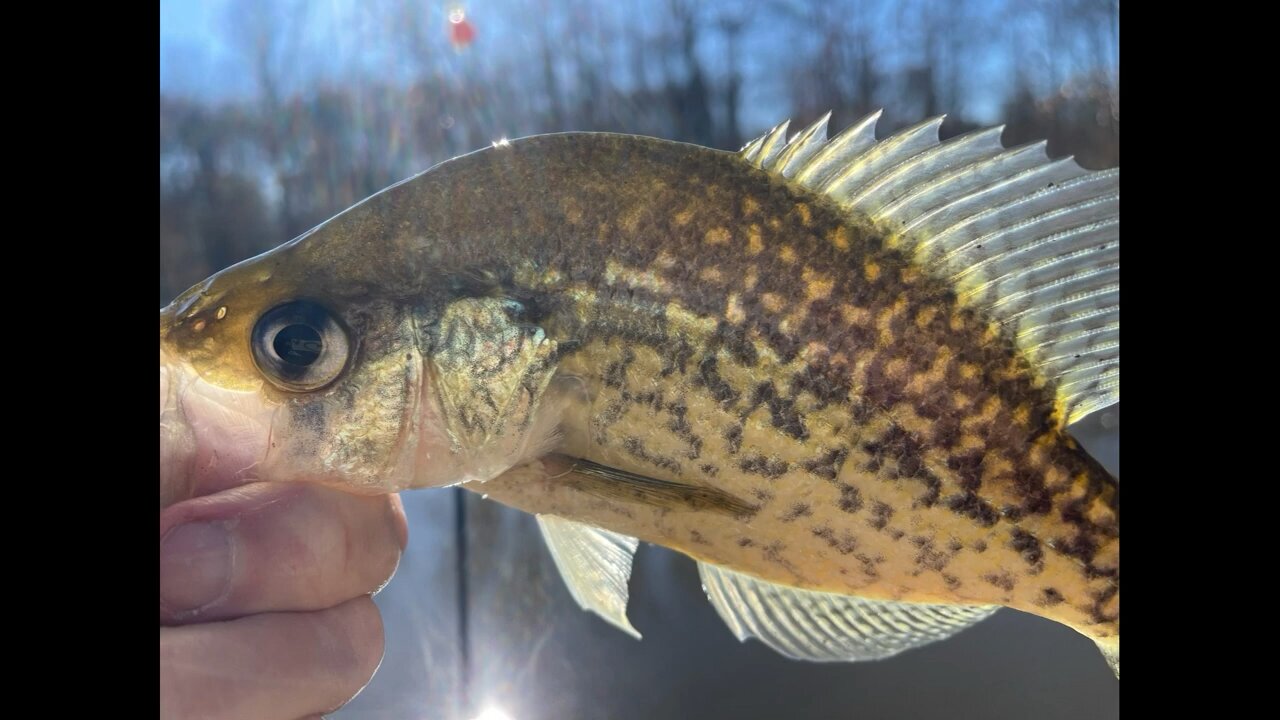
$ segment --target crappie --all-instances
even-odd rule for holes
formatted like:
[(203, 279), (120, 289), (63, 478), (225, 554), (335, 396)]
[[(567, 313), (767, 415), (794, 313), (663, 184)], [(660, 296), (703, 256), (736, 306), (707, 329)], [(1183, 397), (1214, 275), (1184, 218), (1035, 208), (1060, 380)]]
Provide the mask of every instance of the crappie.
[(1089, 173), (1070, 160), (1049, 161), (1041, 144), (1006, 150), (997, 127), (939, 143), (940, 117), (876, 141), (876, 114), (827, 141), (826, 118), (788, 139), (785, 123), (735, 153), (634, 136), (571, 133), (514, 140), (450, 161), (373, 196), (287, 244), (218, 273), (161, 310), (161, 474), (185, 479), (187, 493), (210, 489), (233, 474), (321, 482), (365, 493), (458, 484), (534, 514), (574, 598), (627, 632), (626, 583), (638, 539), (670, 547), (697, 558), (709, 598), (739, 638), (756, 637), (790, 657), (818, 660), (868, 660), (941, 639), (1007, 605), (1061, 622), (1094, 639), (1118, 675), (1118, 483), (1068, 435), (1067, 425), (1119, 400), (1118, 169)]

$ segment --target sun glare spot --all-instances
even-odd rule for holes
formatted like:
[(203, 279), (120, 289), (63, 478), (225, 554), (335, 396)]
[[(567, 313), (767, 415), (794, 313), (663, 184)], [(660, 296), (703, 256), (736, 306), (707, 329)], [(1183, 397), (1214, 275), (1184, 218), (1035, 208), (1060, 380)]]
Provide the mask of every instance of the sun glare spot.
[(489, 706), (473, 719), (476, 720), (512, 720), (511, 716), (507, 714), (504, 710), (496, 706)]

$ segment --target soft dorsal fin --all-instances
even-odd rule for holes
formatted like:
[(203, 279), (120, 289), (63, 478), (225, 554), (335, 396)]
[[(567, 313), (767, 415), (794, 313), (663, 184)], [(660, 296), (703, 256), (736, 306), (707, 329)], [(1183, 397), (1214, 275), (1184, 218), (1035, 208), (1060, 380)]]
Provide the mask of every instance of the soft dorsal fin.
[(843, 208), (872, 220), (889, 239), (928, 271), (953, 283), (962, 302), (986, 311), (1009, 330), (1019, 346), (1056, 387), (1063, 423), (1068, 424), (1119, 401), (1119, 170), (1087, 171), (1069, 158), (1050, 161), (1041, 143), (1007, 150), (1000, 142), (1001, 127), (977, 131), (941, 143), (937, 134), (944, 118), (932, 118), (877, 142), (874, 129), (880, 115), (877, 111), (830, 140), (825, 137), (829, 114), (786, 141), (786, 122), (745, 146), (740, 155), (750, 163), (831, 198)]
[(638, 639), (642, 636), (630, 623), (626, 615), (629, 581), (633, 557), (639, 542), (636, 538), (550, 515), (538, 515), (537, 519), (544, 539), (559, 571), (573, 597), (584, 610), (594, 612), (619, 629)]
[(741, 642), (754, 636), (779, 653), (792, 659), (818, 661), (859, 661), (883, 659), (907, 650), (947, 638), (994, 613), (999, 606), (934, 605), (870, 600), (853, 596), (803, 590), (770, 583), (721, 567), (699, 562), (699, 572), (707, 595), (721, 617)]

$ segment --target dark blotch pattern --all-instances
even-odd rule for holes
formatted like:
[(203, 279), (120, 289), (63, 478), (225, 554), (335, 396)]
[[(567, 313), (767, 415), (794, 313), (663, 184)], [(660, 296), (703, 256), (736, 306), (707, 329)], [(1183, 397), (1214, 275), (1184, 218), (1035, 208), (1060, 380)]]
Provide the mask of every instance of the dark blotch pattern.
[[(846, 402), (852, 386), (848, 368), (842, 365), (821, 365), (811, 363), (792, 379), (791, 391), (794, 396), (802, 392), (811, 393), (815, 398), (820, 409), (834, 403)], [(811, 304), (811, 311), (815, 310)]]
[(1050, 607), (1062, 603), (1065, 599), (1059, 591), (1053, 588), (1044, 588), (1041, 593), (1041, 597), (1038, 604)]
[(743, 458), (739, 463), (739, 468), (745, 472), (760, 475), (770, 479), (777, 479), (786, 473), (789, 467), (787, 462), (756, 455)]
[(937, 503), (942, 489), (941, 481), (925, 467), (924, 458), (925, 444), (920, 437), (895, 424), (879, 438), (864, 442), (862, 447), (871, 457), (866, 469), (877, 473), (889, 462), (893, 462), (896, 467), (886, 476), (891, 479), (900, 477), (918, 480), (925, 485), (925, 493), (914, 501), (916, 507), (931, 507)]
[(706, 354), (700, 362), (698, 368), (697, 381), (708, 390), (712, 396), (725, 407), (731, 406), (740, 398), (740, 394), (720, 375), (718, 367), (718, 358), (713, 354)]
[(983, 580), (988, 583), (1007, 592), (1013, 590), (1016, 582), (1013, 576), (1007, 572), (993, 573), (983, 575)]
[(679, 474), (681, 469), (679, 463), (672, 459), (664, 456), (650, 454), (646, 451), (642, 441), (634, 437), (628, 437), (623, 440), (623, 448), (630, 454), (636, 458), (654, 465), (675, 474)]
[(687, 406), (682, 402), (678, 401), (667, 405), (667, 411), (673, 416), (667, 425), (668, 429), (688, 445), (687, 458), (692, 459), (697, 459), (701, 456), (702, 440), (694, 431), (687, 418)]
[(735, 424), (727, 428), (724, 434), (725, 439), (728, 445), (728, 450), (731, 455), (735, 455), (740, 451), (743, 435), (743, 428), (741, 424)]
[(884, 556), (878, 556), (872, 557), (864, 553), (860, 553), (854, 556), (861, 563), (863, 573), (870, 578), (879, 578), (879, 573), (876, 566), (885, 562)]
[(947, 507), (958, 514), (968, 517), (984, 527), (993, 527), (999, 519), (999, 515), (991, 505), (972, 492), (965, 492), (950, 497), (947, 502)]
[(930, 539), (919, 546), (919, 551), (914, 559), (916, 566), (926, 569), (936, 571), (941, 571), (947, 564), (951, 557), (945, 553), (938, 551)]
[(785, 434), (802, 441), (808, 439), (808, 432), (793, 399), (781, 397), (778, 393), (774, 383), (769, 381), (758, 384), (754, 391), (749, 408), (744, 412), (744, 417), (761, 404), (767, 405), (770, 412), (772, 425)]
[(857, 488), (849, 484), (840, 484), (840, 493), (839, 506), (840, 510), (846, 513), (855, 513), (863, 507), (863, 502)]
[(830, 527), (824, 526), (812, 528), (812, 534), (821, 539), (830, 547), (836, 550), (842, 555), (848, 555), (854, 552), (857, 547), (857, 542), (856, 538), (846, 531), (842, 533), (838, 538), (836, 534)]
[(783, 522), (791, 522), (799, 518), (812, 515), (812, 511), (811, 507), (808, 503), (798, 502), (792, 505), (779, 519)]
[(1019, 553), (1026, 562), (1037, 570), (1043, 567), (1043, 552), (1039, 540), (1031, 534), (1020, 528), (1014, 528), (1011, 532), (1010, 546)]
[(876, 530), (884, 530), (894, 513), (893, 507), (881, 501), (874, 501), (871, 508), (872, 518), (868, 520), (868, 524)]
[(948, 461), (948, 467), (955, 475), (956, 480), (963, 489), (970, 492), (977, 492), (981, 486), (982, 465), (985, 454), (981, 449), (949, 456)]
[(848, 448), (836, 448), (825, 452), (817, 458), (805, 462), (801, 465), (805, 470), (826, 480), (834, 480), (838, 475), (840, 469), (848, 456)]

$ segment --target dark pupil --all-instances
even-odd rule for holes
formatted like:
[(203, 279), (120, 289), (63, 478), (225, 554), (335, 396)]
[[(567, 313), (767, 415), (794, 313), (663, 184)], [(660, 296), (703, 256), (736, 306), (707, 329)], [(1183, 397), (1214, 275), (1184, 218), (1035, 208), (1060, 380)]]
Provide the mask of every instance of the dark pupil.
[(276, 336), (273, 342), (274, 349), (278, 357), (286, 363), (299, 366), (309, 366), (317, 360), (323, 348), (323, 344), (320, 334), (310, 325), (294, 324), (283, 328)]

